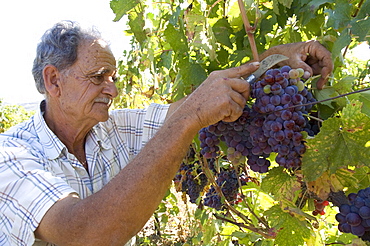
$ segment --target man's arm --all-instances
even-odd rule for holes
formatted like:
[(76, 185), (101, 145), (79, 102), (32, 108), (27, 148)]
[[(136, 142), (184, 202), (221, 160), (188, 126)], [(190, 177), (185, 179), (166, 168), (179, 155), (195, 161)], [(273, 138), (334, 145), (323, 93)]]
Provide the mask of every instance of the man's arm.
[(55, 203), (44, 216), (35, 233), (37, 238), (60, 245), (86, 245), (87, 241), (89, 245), (121, 245), (125, 243), (141, 229), (160, 203), (194, 137), (201, 128), (217, 122), (221, 120), (232, 121), (236, 120), (241, 114), (249, 94), (249, 85), (241, 77), (249, 74), (257, 69), (258, 64), (248, 64), (240, 67), (214, 72), (190, 95), (173, 105), (164, 124), (136, 157), (112, 180), (98, 192), (82, 200), (71, 195)]

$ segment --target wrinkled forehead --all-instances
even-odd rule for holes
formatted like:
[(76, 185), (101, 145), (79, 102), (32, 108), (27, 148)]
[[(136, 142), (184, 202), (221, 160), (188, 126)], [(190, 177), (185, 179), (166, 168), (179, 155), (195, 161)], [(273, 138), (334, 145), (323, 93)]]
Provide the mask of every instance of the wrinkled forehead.
[(81, 43), (78, 49), (77, 61), (86, 65), (87, 66), (103, 66), (107, 69), (111, 69), (116, 70), (116, 61), (114, 56), (108, 44), (103, 40), (88, 40)]

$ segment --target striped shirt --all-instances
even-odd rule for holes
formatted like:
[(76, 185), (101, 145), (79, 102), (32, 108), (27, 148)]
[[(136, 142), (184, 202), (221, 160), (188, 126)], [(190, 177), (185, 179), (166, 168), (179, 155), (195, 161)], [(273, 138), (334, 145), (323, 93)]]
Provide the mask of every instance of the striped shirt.
[(114, 177), (137, 154), (163, 123), (167, 113), (168, 105), (151, 104), (148, 108), (140, 110), (133, 110), (125, 109), (112, 111), (108, 120), (97, 124), (89, 133), (86, 138), (85, 149), (89, 172), (86, 170), (76, 157), (68, 152), (66, 147), (48, 127), (43, 117), (43, 112), (40, 110), (29, 120), (10, 129), (0, 136), (0, 245), (51, 245), (44, 242), (35, 242), (34, 232), (46, 212), (55, 202), (71, 193), (76, 193), (82, 199), (98, 191)]

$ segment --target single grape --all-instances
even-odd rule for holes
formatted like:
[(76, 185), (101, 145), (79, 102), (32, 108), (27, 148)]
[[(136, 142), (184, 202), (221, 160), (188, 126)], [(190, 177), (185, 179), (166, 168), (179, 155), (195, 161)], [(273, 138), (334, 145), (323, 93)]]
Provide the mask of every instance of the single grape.
[(365, 228), (361, 225), (357, 225), (359, 226), (352, 226), (351, 229), (352, 234), (357, 235), (355, 236), (360, 236), (364, 235), (365, 231)]
[(353, 226), (357, 226), (361, 224), (362, 220), (361, 217), (356, 213), (352, 212), (346, 215), (346, 220), (349, 225)]
[(267, 85), (263, 87), (263, 89), (264, 93), (268, 94), (271, 93), (271, 85), (267, 84)]
[(343, 223), (345, 224), (340, 224), (338, 227), (339, 230), (345, 233), (351, 233), (351, 226), (347, 223)]
[(299, 93), (300, 92), (302, 92), (305, 88), (305, 87), (304, 83), (300, 80), (299, 80), (296, 85), (297, 85)]
[(282, 67), (281, 67), (280, 71), (282, 72), (280, 73), (286, 73), (284, 72), (288, 73), (289, 73), (289, 72), (291, 69), (291, 67), (286, 65)]
[(362, 218), (363, 219), (370, 219), (370, 207), (363, 205), (365, 206), (362, 206), (359, 210), (359, 214)]
[(290, 78), (295, 79), (299, 77), (299, 71), (296, 70), (298, 69), (291, 69), (289, 72), (289, 74)]
[(335, 217), (336, 219), (339, 223), (345, 223), (346, 221), (346, 217), (343, 215), (339, 213), (338, 214), (337, 213)]
[(304, 74), (304, 70), (301, 68), (297, 68), (296, 70), (298, 73), (298, 77), (302, 77)]

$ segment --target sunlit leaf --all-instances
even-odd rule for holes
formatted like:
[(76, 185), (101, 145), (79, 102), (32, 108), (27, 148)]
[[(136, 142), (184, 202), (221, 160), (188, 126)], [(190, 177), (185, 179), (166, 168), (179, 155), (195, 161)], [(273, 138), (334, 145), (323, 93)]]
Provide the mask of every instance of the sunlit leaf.
[(145, 23), (145, 21), (143, 17), (143, 13), (132, 13), (129, 17), (129, 23), (128, 23), (131, 28), (131, 31), (134, 33), (135, 37), (140, 44), (144, 44), (143, 43), (146, 39), (146, 34), (144, 29)]
[(188, 50), (188, 48), (185, 35), (180, 30), (176, 29), (175, 28), (173, 25), (169, 24), (168, 25), (164, 33), (166, 38), (168, 42), (176, 53), (178, 53), (182, 54), (187, 52)]
[(314, 139), (307, 139), (307, 150), (303, 158), (302, 170), (306, 180), (311, 181), (315, 180), (322, 175), (325, 171), (329, 171), (329, 173), (334, 173), (338, 168), (350, 166), (355, 166), (370, 165), (366, 160), (370, 158), (370, 149), (365, 147), (366, 142), (370, 139), (370, 118), (361, 112), (362, 103), (354, 101), (349, 105), (343, 109), (343, 113), (337, 118), (331, 118), (323, 122), (320, 133)]
[(138, 4), (140, 3), (140, 0), (111, 0), (110, 5), (111, 8), (116, 15), (115, 19), (112, 21), (118, 21), (132, 9)]
[(270, 193), (274, 195), (275, 199), (282, 201), (288, 200), (293, 201), (295, 197), (295, 192), (301, 189), (300, 184), (295, 176), (292, 176), (283, 171), (283, 167), (277, 167), (272, 169), (271, 169), (264, 179), (261, 186), (262, 190), (266, 192), (266, 193)]
[(307, 221), (302, 221), (288, 213), (283, 211), (277, 204), (265, 212), (266, 217), (268, 218), (269, 222), (274, 229), (278, 232), (276, 237), (275, 244), (283, 246), (291, 246), (293, 241), (295, 245), (303, 245), (306, 239), (310, 238), (310, 227)]

